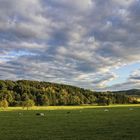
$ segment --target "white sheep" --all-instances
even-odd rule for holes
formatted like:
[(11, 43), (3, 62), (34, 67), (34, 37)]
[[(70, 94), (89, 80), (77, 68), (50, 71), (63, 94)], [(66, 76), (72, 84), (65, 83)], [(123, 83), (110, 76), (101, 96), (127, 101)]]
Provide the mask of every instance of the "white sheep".
[(109, 110), (108, 109), (104, 109), (104, 112), (108, 112)]
[(37, 116), (45, 116), (45, 114), (43, 113), (36, 113)]

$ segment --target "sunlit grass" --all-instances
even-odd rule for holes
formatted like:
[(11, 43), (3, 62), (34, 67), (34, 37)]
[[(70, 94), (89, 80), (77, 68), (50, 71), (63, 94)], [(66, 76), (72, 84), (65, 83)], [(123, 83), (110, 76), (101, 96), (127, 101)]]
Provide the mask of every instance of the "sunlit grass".
[[(140, 107), (140, 104), (117, 104), (115, 105), (104, 106), (92, 105), (88, 105), (74, 106), (35, 106), (28, 109), (31, 110), (69, 110), (84, 109), (88, 109), (92, 108), (90, 109), (95, 108), (105, 108), (120, 107), (137, 107), (135, 106)], [(0, 111), (6, 111), (21, 110), (27, 110), (25, 109), (27, 108), (23, 109), (23, 107), (9, 107), (5, 109), (0, 109)]]

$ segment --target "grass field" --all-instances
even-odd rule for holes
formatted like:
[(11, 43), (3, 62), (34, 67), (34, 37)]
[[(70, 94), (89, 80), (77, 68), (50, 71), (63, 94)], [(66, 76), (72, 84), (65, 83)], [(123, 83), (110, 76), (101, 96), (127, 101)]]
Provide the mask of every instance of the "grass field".
[[(64, 107), (38, 107), (31, 110), (26, 111), (21, 108), (10, 108), (6, 111), (0, 111), (0, 140), (140, 140), (140, 105), (135, 106), (135, 105), (131, 106), (125, 105), (127, 106), (117, 105), (115, 106), (104, 107), (90, 106)], [(37, 112), (41, 112), (45, 114), (45, 116), (36, 116)], [(109, 111), (104, 111), (107, 107)], [(134, 110), (130, 110), (131, 107)]]

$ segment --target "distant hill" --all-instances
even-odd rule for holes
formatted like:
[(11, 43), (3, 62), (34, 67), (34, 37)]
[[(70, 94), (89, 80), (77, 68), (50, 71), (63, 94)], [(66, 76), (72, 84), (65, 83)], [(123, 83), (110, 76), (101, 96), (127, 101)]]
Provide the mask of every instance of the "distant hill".
[(9, 80), (0, 80), (0, 105), (7, 102), (11, 106), (20, 106), (27, 101), (31, 101), (32, 99), (32, 104), (34, 101), (34, 104), (38, 106), (49, 105), (73, 105), (94, 104), (102, 105), (117, 104), (121, 104), (136, 103), (136, 100), (130, 96), (129, 95), (136, 93), (138, 94), (139, 92), (135, 90), (131, 90), (131, 92), (127, 91), (111, 92), (98, 92), (85, 89), (73, 86), (61, 84), (47, 82), (43, 82), (26, 80), (13, 81)]
[(114, 92), (115, 93), (119, 93), (127, 95), (136, 96), (140, 96), (140, 89), (129, 89), (131, 90), (126, 90)]

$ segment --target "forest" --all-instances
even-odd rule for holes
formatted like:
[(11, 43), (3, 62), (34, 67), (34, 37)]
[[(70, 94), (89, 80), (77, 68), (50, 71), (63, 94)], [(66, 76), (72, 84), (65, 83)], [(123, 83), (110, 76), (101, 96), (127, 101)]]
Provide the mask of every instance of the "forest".
[(73, 86), (61, 84), (46, 82), (35, 81), (25, 80), (12, 81), (10, 80), (0, 80), (0, 105), (5, 102), (10, 106), (24, 106), (25, 102), (30, 100), (34, 105), (39, 106), (43, 106), (70, 105), (83, 105), (87, 104), (94, 105), (94, 104), (99, 105), (120, 104), (131, 104), (138, 103), (134, 96), (130, 96), (124, 92), (120, 91), (121, 92), (113, 92), (109, 91), (103, 92), (98, 92)]

